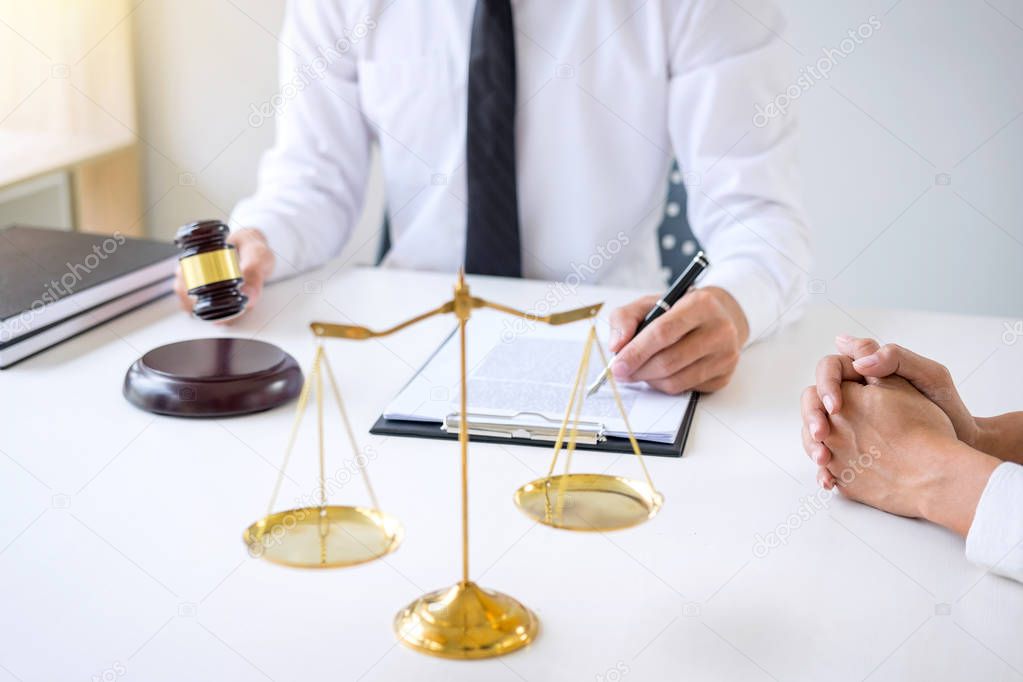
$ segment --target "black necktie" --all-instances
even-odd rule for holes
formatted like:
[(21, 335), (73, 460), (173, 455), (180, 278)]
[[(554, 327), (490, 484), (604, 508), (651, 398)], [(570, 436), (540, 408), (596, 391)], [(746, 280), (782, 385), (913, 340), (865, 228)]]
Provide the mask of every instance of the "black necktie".
[(468, 205), (465, 262), (466, 271), (472, 273), (518, 277), (522, 274), (516, 182), (515, 143), (516, 73), (514, 35), (510, 0), (477, 0), (472, 28), (468, 80), (468, 104), (466, 157)]

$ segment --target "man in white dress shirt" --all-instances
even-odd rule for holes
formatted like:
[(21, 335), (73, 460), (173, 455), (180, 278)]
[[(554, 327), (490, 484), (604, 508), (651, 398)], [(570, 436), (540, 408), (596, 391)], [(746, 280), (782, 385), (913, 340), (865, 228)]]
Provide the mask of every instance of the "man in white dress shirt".
[(781, 17), (771, 2), (757, 3), (756, 17), (729, 0), (655, 0), (627, 2), (456, 0), (445, 2), (307, 0), (289, 3), (280, 39), (281, 91), (270, 103), (253, 107), (253, 115), (276, 118), (276, 143), (261, 161), (258, 191), (236, 207), (231, 221), (251, 304), (256, 304), (265, 281), (318, 266), (341, 251), (359, 218), (369, 173), (371, 144), (379, 144), (387, 201), (391, 247), (383, 266), (453, 272), (464, 264), (469, 272), (638, 287), (660, 295), (666, 287), (655, 232), (663, 216), (669, 168), (676, 158), (687, 181), (689, 223), (713, 263), (700, 286), (623, 350), (655, 298), (644, 298), (613, 312), (615, 374), (671, 393), (722, 388), (732, 375), (742, 348), (768, 334), (799, 305), (809, 264), (807, 230), (797, 186), (796, 119), (791, 112), (764, 122), (756, 113), (790, 87)]
[(803, 441), (805, 450), (818, 467), (818, 482), (828, 490), (837, 487), (843, 495), (898, 515), (928, 519), (965, 537), (966, 558), (994, 572), (1023, 583), (1023, 411), (986, 418), (972, 416), (960, 398), (947, 367), (891, 343), (882, 347), (874, 340), (840, 336), (835, 340), (840, 354), (824, 357), (817, 366), (816, 385), (807, 388), (802, 395)]

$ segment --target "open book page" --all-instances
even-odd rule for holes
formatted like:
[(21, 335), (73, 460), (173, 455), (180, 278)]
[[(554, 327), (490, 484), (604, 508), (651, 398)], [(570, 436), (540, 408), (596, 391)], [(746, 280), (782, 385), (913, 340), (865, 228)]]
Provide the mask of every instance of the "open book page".
[[(525, 334), (494, 333), (494, 315), (478, 314), (469, 323), (467, 360), (468, 376), (467, 404), (471, 424), (474, 415), (489, 415), (524, 426), (559, 424), (564, 415), (582, 355), (588, 330), (585, 322), (558, 328), (537, 327)], [(384, 411), (385, 418), (441, 422), (450, 414), (457, 413), (459, 400), (458, 337), (454, 333)], [(636, 438), (658, 442), (674, 442), (691, 396), (666, 396), (640, 383), (619, 385), (620, 396)], [(608, 382), (600, 391), (584, 400), (580, 422), (603, 424), (606, 436), (627, 436), (627, 432)], [(602, 370), (599, 354), (594, 346), (584, 384), (592, 382)]]

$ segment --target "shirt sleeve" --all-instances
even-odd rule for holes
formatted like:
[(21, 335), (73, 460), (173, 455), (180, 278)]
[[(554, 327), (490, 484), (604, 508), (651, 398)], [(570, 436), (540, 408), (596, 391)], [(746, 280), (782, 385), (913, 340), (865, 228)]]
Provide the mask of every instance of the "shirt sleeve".
[(669, 24), (669, 134), (686, 183), (689, 222), (713, 264), (702, 281), (703, 286), (718, 286), (731, 293), (745, 312), (750, 328), (750, 343), (770, 334), (784, 320), (798, 315), (804, 300), (810, 262), (808, 232), (801, 204), (796, 151), (797, 123), (794, 98), (790, 97), (786, 113), (771, 118), (759, 112), (794, 85), (787, 65), (790, 47), (779, 37), (784, 24), (773, 2), (756, 2), (755, 17), (730, 0), (708, 0), (683, 4)]
[(340, 252), (359, 217), (369, 169), (371, 133), (360, 111), (355, 53), (358, 36), (366, 33), (344, 17), (338, 3), (293, 1), (288, 3), (279, 47), (279, 89), (268, 101), (251, 107), (249, 125), (276, 125), (275, 145), (260, 160), (257, 193), (237, 204), (230, 219), (232, 226), (258, 228), (264, 232), (277, 258), (274, 279), (316, 267)]
[(966, 559), (989, 569), (993, 573), (1023, 582), (1023, 466), (1009, 462), (1003, 462), (992, 473), (978, 503), (974, 518), (966, 540)]

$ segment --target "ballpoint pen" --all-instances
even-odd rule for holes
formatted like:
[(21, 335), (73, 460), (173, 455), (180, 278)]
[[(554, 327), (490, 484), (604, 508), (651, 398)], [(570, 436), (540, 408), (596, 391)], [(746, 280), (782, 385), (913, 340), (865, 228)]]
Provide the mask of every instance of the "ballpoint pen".
[[(637, 336), (650, 324), (670, 309), (692, 286), (696, 280), (710, 264), (703, 251), (698, 251), (690, 263), (674, 282), (664, 296), (656, 302), (638, 326), (633, 338)], [(587, 397), (596, 393), (605, 382), (611, 370), (612, 359), (598, 377), (589, 387), (587, 391)]]

